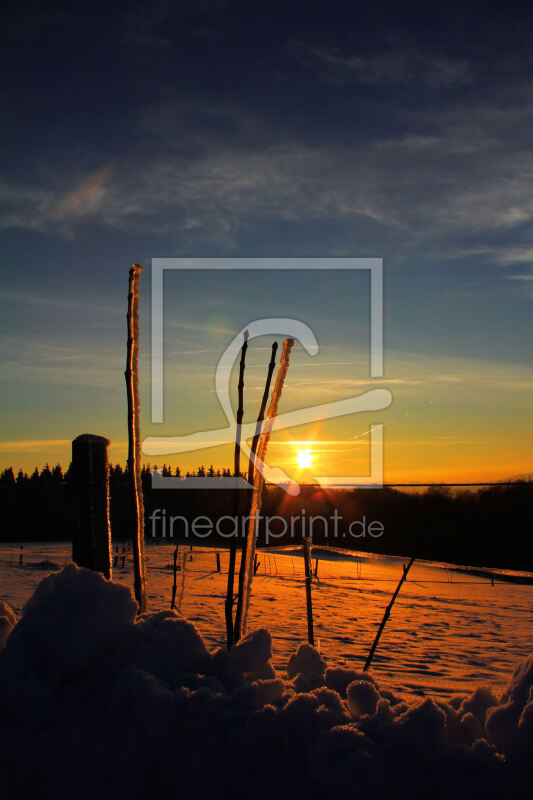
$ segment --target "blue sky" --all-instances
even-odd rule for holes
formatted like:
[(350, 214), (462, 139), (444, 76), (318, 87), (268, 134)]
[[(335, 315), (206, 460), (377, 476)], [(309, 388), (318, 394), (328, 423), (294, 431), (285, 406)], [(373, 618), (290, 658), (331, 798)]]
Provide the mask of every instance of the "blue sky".
[[(68, 441), (84, 429), (125, 441), (123, 378), (125, 290), (129, 263), (146, 263), (143, 302), (149, 300), (149, 259), (164, 256), (380, 256), (385, 262), (385, 378), (394, 381), (395, 401), (389, 412), (390, 441), (409, 442), (418, 457), (401, 461), (390, 444), (390, 478), (460, 474), (499, 475), (526, 470), (531, 460), (531, 294), (531, 10), (525, 2), (493, 8), (485, 3), (405, 4), (203, 2), (172, 4), (53, 4), (20, 3), (9, 8), (3, 29), (3, 179), (1, 184), (3, 409), (0, 456), (4, 464), (68, 460)], [(168, 364), (178, 384), (188, 383), (190, 394), (176, 399), (174, 426), (186, 419), (218, 424), (209, 382), (218, 355), (236, 329), (264, 311), (306, 316), (320, 329), (329, 365), (310, 374), (300, 357), (300, 392), (318, 397), (333, 386), (341, 397), (365, 379), (367, 285), (310, 281), (303, 287), (286, 275), (285, 292), (220, 277), (207, 281), (189, 277), (170, 287), (176, 353), (203, 350)], [(330, 440), (347, 439), (366, 427), (355, 420), (348, 432), (336, 429)], [(302, 402), (294, 380), (286, 404)], [(442, 455), (442, 436), (461, 438)], [(146, 396), (148, 375), (145, 349), (143, 388)], [(142, 318), (148, 346), (148, 305)], [(428, 412), (430, 402), (441, 410), (437, 416)]]

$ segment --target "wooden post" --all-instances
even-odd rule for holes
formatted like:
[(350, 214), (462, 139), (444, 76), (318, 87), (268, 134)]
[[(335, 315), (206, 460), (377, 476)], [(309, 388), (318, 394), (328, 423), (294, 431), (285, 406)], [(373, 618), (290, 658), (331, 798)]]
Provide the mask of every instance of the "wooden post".
[(216, 570), (219, 574), (221, 572), (221, 568), (220, 555), (217, 551), (216, 554)]
[(22, 543), (20, 546), (19, 565), (22, 565), (23, 562), (24, 546)]
[(411, 567), (415, 560), (413, 556), (409, 561), (407, 565), (403, 565), (403, 573), (389, 604), (385, 610), (384, 615), (369, 653), (363, 671), (367, 671), (370, 666), (372, 659), (387, 621), (390, 615), (391, 610), (395, 601)]
[(315, 560), (315, 564), (314, 577), (317, 578), (318, 578), (318, 566), (319, 560), (317, 556)]
[(108, 452), (109, 440), (104, 437), (88, 434), (82, 434), (72, 441), (72, 462), (74, 513), (72, 548), (72, 559), (79, 566), (102, 572), (106, 578), (110, 579), (112, 574), (112, 554), (109, 514), (109, 490), (108, 479), (109, 471)]
[(313, 613), (312, 610), (312, 595), (311, 591), (312, 573), (311, 552), (312, 540), (309, 536), (303, 539), (303, 548), (305, 571), (306, 602), (308, 631), (308, 641), (311, 646), (314, 646)]

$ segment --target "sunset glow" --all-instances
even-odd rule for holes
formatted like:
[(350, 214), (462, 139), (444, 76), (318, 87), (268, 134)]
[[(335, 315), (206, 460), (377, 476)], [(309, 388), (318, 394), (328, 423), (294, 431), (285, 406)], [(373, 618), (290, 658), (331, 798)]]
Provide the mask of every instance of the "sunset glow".
[(533, 777), (533, 517), (533, 231), (531, 114), (533, 3), (458, 0), (445, 3), (255, 2), (232, 0), (121, 2), (12, 2), (2, 18), (5, 108), (0, 236), (4, 252), (0, 302), (0, 742), (0, 796), (71, 800), (76, 794), (120, 800), (163, 797), (316, 800), (425, 800), (435, 787), (436, 800), (523, 800)]
[(299, 469), (309, 469), (312, 467), (313, 461), (314, 456), (310, 450), (298, 450), (297, 455), (297, 461)]

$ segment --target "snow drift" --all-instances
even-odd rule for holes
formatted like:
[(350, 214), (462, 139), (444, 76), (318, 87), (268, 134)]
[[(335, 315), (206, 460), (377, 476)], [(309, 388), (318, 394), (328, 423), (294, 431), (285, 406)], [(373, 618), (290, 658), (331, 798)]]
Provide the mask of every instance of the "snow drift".
[(407, 702), (380, 688), (373, 675), (346, 669), (329, 669), (319, 653), (305, 643), (290, 657), (286, 679), (276, 675), (271, 663), (271, 636), (264, 628), (249, 634), (229, 654), (224, 648), (209, 653), (195, 626), (173, 611), (136, 616), (137, 607), (127, 589), (96, 574), (70, 565), (41, 581), (18, 621), (5, 603), (0, 608), (0, 691), (0, 791), (5, 798), (23, 798), (34, 793), (41, 798), (136, 798), (168, 796), (183, 798), (346, 798), (481, 797), (518, 797), (530, 787), (533, 776), (533, 655), (517, 668), (501, 698), (482, 686), (469, 696), (454, 696), (450, 702)]

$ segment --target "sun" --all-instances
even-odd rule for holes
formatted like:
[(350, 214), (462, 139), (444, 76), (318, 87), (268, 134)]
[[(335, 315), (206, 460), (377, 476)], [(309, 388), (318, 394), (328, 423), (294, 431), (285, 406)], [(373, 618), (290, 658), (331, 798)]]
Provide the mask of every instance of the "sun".
[(313, 461), (313, 455), (310, 450), (306, 449), (307, 450), (298, 450), (296, 458), (298, 465), (300, 469), (306, 469), (311, 468)]

